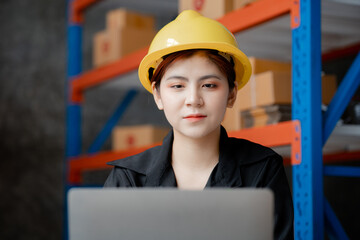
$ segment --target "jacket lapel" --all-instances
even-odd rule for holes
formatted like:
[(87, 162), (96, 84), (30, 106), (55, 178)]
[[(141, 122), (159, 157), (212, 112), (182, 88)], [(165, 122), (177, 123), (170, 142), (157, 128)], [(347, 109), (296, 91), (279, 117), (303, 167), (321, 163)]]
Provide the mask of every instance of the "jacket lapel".
[(145, 187), (176, 187), (176, 182), (175, 175), (172, 168), (171, 163), (171, 159), (173, 139), (173, 131), (172, 129), (164, 139), (162, 144), (159, 149), (155, 154), (154, 152), (154, 158), (152, 162), (153, 164), (149, 168), (146, 175)]
[(220, 150), (219, 160), (218, 164), (211, 175), (206, 187), (241, 187), (242, 185), (241, 175), (236, 152), (240, 150), (231, 146), (231, 145), (225, 128), (221, 127), (220, 142), (219, 150)]

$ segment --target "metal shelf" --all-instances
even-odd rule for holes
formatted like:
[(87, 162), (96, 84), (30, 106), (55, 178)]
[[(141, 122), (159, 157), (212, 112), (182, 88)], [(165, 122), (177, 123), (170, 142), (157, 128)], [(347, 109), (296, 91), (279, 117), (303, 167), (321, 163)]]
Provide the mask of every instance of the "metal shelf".
[[(245, 8), (236, 10), (217, 20), (226, 26), (231, 32), (235, 33), (253, 27), (277, 17), (290, 13), (291, 9), (290, 1), (286, 0), (261, 0)], [(114, 77), (136, 70), (141, 60), (146, 54), (148, 48), (145, 48), (129, 55), (115, 62), (103, 67), (95, 69), (79, 75), (72, 80), (71, 87), (72, 88), (71, 95), (71, 100), (74, 102), (82, 102), (82, 93), (88, 88), (93, 87), (110, 80)], [(75, 9), (74, 12), (76, 13), (72, 19), (76, 19), (78, 22), (82, 20), (80, 11), (93, 4), (94, 4), (95, 0), (76, 0), (73, 5)], [(258, 14), (260, 8), (262, 14)]]
[[(301, 134), (295, 130), (297, 126), (300, 130), (300, 123), (290, 121), (264, 127), (229, 132), (229, 137), (234, 137), (247, 139), (272, 148), (278, 153), (283, 156), (285, 165), (290, 165), (292, 160), (296, 165), (296, 155), (300, 154), (300, 143), (299, 139)], [(334, 130), (323, 150), (324, 156), (323, 160), (324, 164), (344, 161), (353, 161), (360, 158), (360, 125), (344, 125), (342, 126), (337, 126)], [(106, 164), (108, 162), (134, 155), (154, 146), (162, 144), (158, 143), (153, 145), (139, 148), (130, 149), (123, 151), (103, 151), (96, 154), (86, 154), (72, 158), (69, 164), (69, 172), (68, 181), (72, 184), (81, 184), (81, 172), (96, 169), (109, 168)], [(273, 138), (275, 134), (277, 137)]]
[[(254, 6), (253, 10), (247, 9), (244, 14), (244, 9), (239, 10), (225, 16), (218, 20), (234, 32), (240, 47), (247, 55), (263, 58), (274, 59), (285, 61), (291, 61), (291, 31), (290, 24), (291, 18), (289, 14), (290, 10), (289, 1), (282, 0), (270, 5), (270, 1), (259, 1), (267, 4), (263, 6)], [(360, 49), (360, 30), (357, 23), (360, 21), (360, 5), (347, 5), (327, 0), (322, 2), (322, 45), (322, 52), (325, 59), (329, 58), (329, 54), (339, 56), (339, 52), (334, 52), (334, 50), (341, 49), (343, 53), (349, 50), (353, 53)], [(89, 88), (105, 83), (123, 88), (129, 88), (140, 85), (135, 85), (130, 81), (124, 81), (120, 80), (115, 83), (110, 83), (115, 79), (121, 79), (122, 74), (133, 73), (137, 68), (138, 64), (146, 53), (147, 49), (143, 49), (106, 66), (83, 73), (76, 77), (72, 83), (73, 91), (72, 100), (79, 103), (82, 99), (82, 92)], [(82, 0), (76, 4), (78, 12), (93, 4), (93, 0), (88, 1)], [(253, 14), (260, 8), (264, 8), (268, 9), (261, 19), (256, 18), (257, 14)], [(246, 21), (238, 21), (236, 16), (242, 16), (241, 19), (249, 14), (253, 18), (246, 18)], [(89, 5), (84, 5), (87, 1)]]
[[(259, 57), (261, 53), (252, 54), (251, 46), (255, 50), (263, 48), (273, 50), (265, 53), (271, 58), (278, 59), (291, 57), (292, 62), (293, 108), (293, 119), (299, 120), (301, 124), (301, 162), (293, 165), (293, 193), (295, 212), (295, 239), (324, 239), (323, 231), (325, 227), (331, 236), (343, 239), (348, 239), (331, 207), (324, 198), (322, 177), (324, 173), (337, 174), (346, 174), (346, 168), (324, 168), (322, 161), (330, 158), (323, 157), (322, 148), (332, 144), (341, 145), (338, 141), (341, 137), (350, 138), (358, 143), (357, 136), (349, 136), (348, 132), (356, 132), (359, 128), (335, 128), (336, 123), (355, 90), (359, 85), (360, 73), (360, 54), (355, 60), (324, 116), (321, 113), (321, 101), (320, 97), (321, 85), (321, 50), (326, 51), (349, 44), (353, 44), (352, 51), (358, 51), (359, 29), (353, 30), (350, 25), (358, 22), (345, 20), (349, 15), (355, 13), (358, 20), (359, 7), (335, 3), (327, 1), (283, 0), (260, 0), (242, 9), (235, 10), (218, 20), (226, 26), (239, 38), (240, 47), (247, 53)], [(146, 53), (146, 49), (141, 50), (126, 57), (110, 65), (81, 74), (81, 51), (82, 33), (81, 25), (84, 10), (100, 0), (69, 0), (68, 43), (68, 75), (67, 120), (66, 156), (71, 164), (76, 165), (82, 159), (74, 158), (80, 156), (81, 142), (81, 109), (82, 93), (88, 88), (93, 87), (108, 81), (116, 76), (127, 73), (137, 68), (140, 61)], [(329, 33), (324, 33), (323, 39), (331, 36), (335, 41), (321, 43), (321, 4), (331, 6), (328, 10), (323, 6), (323, 12), (331, 17), (323, 17), (323, 29)], [(101, 153), (93, 156), (93, 161), (87, 163), (89, 167), (99, 167), (97, 157), (107, 158), (114, 157), (113, 153)], [(283, 39), (277, 40), (282, 25), (291, 26), (291, 30), (287, 29), (287, 42)], [(270, 26), (276, 29), (265, 35), (271, 38), (265, 38), (256, 32)], [(243, 42), (250, 34), (255, 34), (250, 41), (258, 44), (252, 46)], [(260, 40), (276, 42), (280, 40), (280, 45), (263, 45)], [(359, 169), (350, 169), (351, 176), (358, 176)], [(357, 158), (360, 153), (346, 155), (346, 159)], [(130, 151), (122, 152), (122, 156), (136, 153)], [(345, 148), (357, 149), (358, 145), (352, 145)], [(281, 56), (271, 56), (273, 52), (280, 53)], [(329, 28), (336, 25), (336, 30)], [(334, 158), (342, 156), (334, 154)], [(337, 142), (332, 141), (333, 135)], [(70, 166), (66, 163), (66, 170)], [(253, 41), (255, 37), (259, 42)], [(347, 8), (346, 12), (340, 11)], [(108, 131), (112, 124), (106, 130)]]
[[(275, 59), (285, 61), (291, 61), (292, 57), (292, 34), (289, 22), (291, 20), (289, 15), (284, 15), (253, 28), (235, 34), (240, 47), (247, 55), (271, 59)], [(325, 55), (336, 49), (341, 49), (348, 46), (358, 46), (357, 49), (360, 49), (360, 29), (358, 25), (360, 21), (360, 5), (343, 4), (327, 0), (323, 0), (321, 3), (321, 52)], [(354, 48), (352, 52), (353, 54), (356, 50)]]
[(360, 151), (360, 125), (339, 125), (341, 126), (336, 126), (325, 145), (323, 149), (324, 153), (343, 152)]
[[(323, 148), (324, 160), (324, 164), (333, 162), (337, 161), (337, 162), (360, 159), (360, 157), (354, 158), (355, 157), (348, 158), (347, 156), (355, 152), (360, 152), (360, 125), (339, 125), (335, 127), (335, 128), (329, 138), (329, 139)], [(291, 154), (291, 150), (289, 146), (282, 146), (280, 147), (274, 147), (273, 149), (282, 156), (286, 158), (290, 158)], [(342, 158), (340, 154), (344, 154)], [(353, 156), (358, 156), (357, 154)]]

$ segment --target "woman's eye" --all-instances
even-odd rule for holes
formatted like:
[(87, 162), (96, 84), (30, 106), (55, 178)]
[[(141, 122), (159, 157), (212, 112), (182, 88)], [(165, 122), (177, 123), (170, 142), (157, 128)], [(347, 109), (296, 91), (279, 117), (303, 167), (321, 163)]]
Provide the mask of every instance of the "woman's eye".
[(183, 87), (183, 85), (179, 84), (175, 84), (177, 85), (172, 85), (171, 88), (179, 89)]
[(210, 84), (204, 84), (203, 87), (208, 88), (215, 88), (216, 86), (216, 84), (212, 84), (208, 83)]

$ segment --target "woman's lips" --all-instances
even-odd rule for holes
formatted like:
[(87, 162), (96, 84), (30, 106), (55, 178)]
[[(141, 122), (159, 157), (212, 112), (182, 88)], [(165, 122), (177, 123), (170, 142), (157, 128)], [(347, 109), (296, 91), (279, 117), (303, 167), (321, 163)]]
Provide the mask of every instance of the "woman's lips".
[(185, 119), (192, 122), (196, 122), (201, 120), (207, 117), (206, 115), (196, 114), (194, 115), (189, 115), (184, 117), (184, 119)]

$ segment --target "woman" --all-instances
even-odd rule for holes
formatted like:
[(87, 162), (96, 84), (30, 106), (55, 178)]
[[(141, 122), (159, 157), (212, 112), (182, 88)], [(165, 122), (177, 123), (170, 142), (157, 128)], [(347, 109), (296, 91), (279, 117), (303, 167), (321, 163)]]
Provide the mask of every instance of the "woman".
[(247, 57), (237, 47), (236, 41), (232, 34), (222, 25), (216, 21), (204, 17), (193, 11), (184, 11), (175, 20), (164, 27), (155, 37), (150, 47), (149, 52), (142, 61), (139, 67), (139, 78), (144, 87), (153, 94), (157, 107), (164, 112), (166, 117), (173, 129), (165, 138), (162, 145), (150, 149), (137, 155), (109, 163), (114, 166), (105, 184), (106, 187), (177, 187), (183, 189), (202, 189), (208, 187), (247, 187), (270, 188), (275, 193), (275, 239), (293, 239), (293, 209), (291, 196), (281, 157), (270, 149), (243, 139), (229, 138), (225, 130), (221, 125), (227, 107), (232, 107), (236, 99), (237, 90), (244, 86), (251, 76), (251, 66)]

